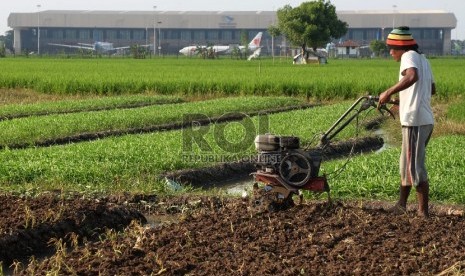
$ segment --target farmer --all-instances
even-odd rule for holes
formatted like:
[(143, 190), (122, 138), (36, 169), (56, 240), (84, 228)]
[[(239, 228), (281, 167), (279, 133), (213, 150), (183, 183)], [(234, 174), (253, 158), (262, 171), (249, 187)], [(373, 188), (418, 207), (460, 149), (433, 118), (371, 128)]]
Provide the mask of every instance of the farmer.
[(434, 119), (431, 104), (431, 97), (435, 92), (435, 85), (430, 65), (424, 55), (418, 50), (418, 46), (416, 42), (409, 31), (409, 27), (397, 27), (388, 35), (386, 43), (390, 50), (390, 54), (396, 62), (400, 62), (400, 68), (399, 81), (394, 85), (379, 95), (379, 105), (384, 104), (389, 102), (394, 94), (399, 93), (399, 115), (402, 128), (402, 147), (400, 159), (400, 172), (401, 180), (399, 200), (392, 210), (396, 213), (405, 213), (407, 201), (412, 185), (415, 187), (418, 201), (418, 215), (428, 217), (429, 184), (427, 172), (425, 164), (425, 151), (433, 129)]

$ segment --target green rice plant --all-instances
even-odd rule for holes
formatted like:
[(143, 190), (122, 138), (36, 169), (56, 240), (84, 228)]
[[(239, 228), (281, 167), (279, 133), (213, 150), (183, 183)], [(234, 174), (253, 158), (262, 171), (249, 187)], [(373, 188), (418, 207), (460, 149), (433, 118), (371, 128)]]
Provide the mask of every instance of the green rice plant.
[(446, 115), (447, 115), (447, 118), (457, 122), (464, 122), (465, 120), (465, 100), (463, 99), (461, 99), (450, 104), (449, 107), (448, 107)]
[[(322, 164), (322, 172), (328, 174), (329, 182), (333, 196), (338, 198), (383, 199), (388, 199), (392, 200), (397, 198), (400, 182), (399, 169), (399, 165), (400, 148), (388, 148), (373, 154), (360, 155), (353, 158), (348, 161), (346, 159), (328, 162)], [(426, 164), (428, 169), (430, 186), (430, 196), (433, 201), (437, 201), (463, 204), (465, 201), (465, 188), (463, 185), (463, 176), (462, 169), (465, 165), (465, 137), (458, 135), (454, 136), (445, 136), (432, 139), (427, 149), (427, 157)], [(333, 177), (330, 173), (339, 171), (345, 164), (345, 167), (339, 175)]]
[[(237, 152), (227, 151), (216, 138), (215, 131), (217, 126), (224, 126), (224, 138), (232, 142), (241, 140), (244, 134), (244, 123), (236, 122), (207, 126), (200, 130), (206, 143), (211, 146), (210, 151), (206, 151), (197, 144), (186, 148), (184, 130), (180, 130), (110, 138), (89, 142), (44, 148), (32, 148), (21, 150), (0, 150), (0, 191), (11, 191), (59, 189), (84, 192), (147, 191), (164, 191), (158, 176), (164, 172), (182, 169), (210, 166), (225, 159), (229, 161), (246, 159), (251, 155), (256, 154), (253, 143)], [(399, 148), (388, 148), (376, 153), (355, 156), (348, 161), (344, 159), (321, 163), (321, 173), (328, 175), (333, 198), (392, 199), (397, 198), (399, 181), (398, 164)], [(465, 188), (461, 185), (465, 140), (461, 135), (439, 137), (432, 139), (428, 147), (427, 162), (431, 187), (431, 200), (455, 203), (465, 203)], [(302, 145), (309, 143), (322, 132), (328, 129), (333, 122), (347, 109), (350, 103), (344, 102), (333, 105), (294, 111), (244, 119), (253, 121), (257, 135), (263, 131), (281, 135), (294, 135), (302, 138)], [(356, 135), (357, 128), (350, 126), (337, 137), (344, 139)], [(269, 127), (259, 128), (260, 120), (265, 120)]]
[[(158, 60), (155, 68), (152, 60), (102, 59), (97, 60), (29, 59), (14, 58), (1, 61), (10, 70), (0, 73), (0, 88), (26, 88), (45, 93), (113, 95), (151, 91), (163, 95), (219, 95), (223, 96), (242, 95), (295, 96), (320, 99), (350, 99), (368, 91), (375, 94), (382, 92), (397, 80), (399, 64), (389, 59), (357, 60), (353, 59), (343, 60), (334, 59), (324, 66), (295, 66), (290, 59), (275, 63), (266, 59), (250, 62), (226, 59), (215, 60), (183, 59), (169, 58)], [(462, 69), (462, 61), (453, 59), (438, 59), (431, 60), (438, 91), (437, 99), (447, 99), (461, 95), (465, 90), (465, 84), (461, 81)]]
[[(319, 142), (319, 139), (323, 133), (327, 131), (340, 116), (351, 106), (352, 102), (342, 102), (328, 106), (322, 106), (316, 107), (311, 110), (299, 110), (272, 115), (273, 122), (270, 127), (272, 133), (279, 135), (284, 135), (299, 136), (304, 144), (309, 144)], [(333, 140), (333, 142), (338, 140), (357, 137), (357, 135), (367, 135), (367, 134), (363, 127), (363, 123), (365, 123), (379, 115), (375, 110), (371, 110), (364, 113), (362, 112), (358, 118), (359, 122), (355, 120), (339, 133)]]
[(75, 135), (109, 131), (124, 132), (133, 129), (140, 129), (172, 123), (183, 123), (187, 114), (200, 114), (210, 117), (218, 117), (231, 112), (258, 112), (265, 109), (299, 105), (304, 103), (297, 99), (281, 97), (238, 97), (186, 103), (155, 105), (134, 109), (117, 109), (92, 112), (87, 112), (28, 117), (13, 120), (1, 121), (0, 146), (11, 147), (28, 145)]
[(173, 96), (145, 95), (129, 95), (125, 96), (101, 97), (95, 97), (90, 99), (76, 100), (67, 100), (29, 104), (13, 104), (0, 106), (0, 118), (16, 118), (37, 115), (41, 115), (67, 113), (83, 112), (123, 108), (141, 107), (144, 106), (184, 102), (181, 98)]
[[(29, 190), (33, 187), (41, 189), (57, 188), (66, 190), (95, 191), (117, 191), (149, 189), (161, 189), (156, 184), (161, 173), (180, 169), (204, 167), (212, 165), (221, 158), (233, 161), (256, 154), (252, 140), (248, 147), (239, 152), (227, 152), (219, 146), (214, 134), (215, 126), (206, 126), (204, 139), (212, 147), (211, 151), (204, 151), (196, 145), (190, 149), (185, 147), (183, 139), (184, 130), (162, 132), (139, 135), (130, 135), (89, 142), (44, 148), (32, 148), (21, 150), (12, 150), (6, 149), (0, 152), (0, 190)], [(296, 135), (302, 137), (304, 141), (309, 141), (312, 136), (329, 127), (328, 121), (337, 117), (339, 113), (347, 108), (347, 104), (342, 103), (337, 105), (269, 115), (269, 131), (279, 135)], [(225, 129), (225, 136), (233, 139), (242, 133), (243, 125), (235, 123), (228, 123)], [(214, 160), (206, 159), (192, 159), (191, 157), (214, 156)], [(258, 125), (257, 118), (253, 118), (254, 124)], [(253, 135), (259, 134), (259, 127), (256, 131)], [(340, 135), (352, 135), (349, 133)]]

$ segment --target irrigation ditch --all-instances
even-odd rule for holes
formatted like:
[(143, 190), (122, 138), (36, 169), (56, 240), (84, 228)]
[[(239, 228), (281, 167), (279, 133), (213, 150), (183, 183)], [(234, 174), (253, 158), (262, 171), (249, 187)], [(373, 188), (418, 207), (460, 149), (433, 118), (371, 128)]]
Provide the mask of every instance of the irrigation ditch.
[[(243, 161), (227, 163), (223, 163), (210, 167), (195, 169), (189, 169), (169, 172), (161, 175), (160, 178), (168, 179), (182, 185), (192, 185), (193, 187), (206, 189), (217, 188), (221, 188), (225, 186), (235, 186), (235, 183), (241, 183), (250, 179), (250, 173), (254, 172), (256, 168), (254, 161), (255, 157), (245, 158), (249, 161)], [(382, 137), (378, 136), (370, 136), (358, 138), (350, 139), (331, 144), (323, 149), (313, 148), (308, 149), (309, 152), (316, 151), (320, 151), (323, 157), (323, 161), (339, 158), (346, 157), (352, 154), (358, 154), (376, 151), (383, 147), (384, 141)]]

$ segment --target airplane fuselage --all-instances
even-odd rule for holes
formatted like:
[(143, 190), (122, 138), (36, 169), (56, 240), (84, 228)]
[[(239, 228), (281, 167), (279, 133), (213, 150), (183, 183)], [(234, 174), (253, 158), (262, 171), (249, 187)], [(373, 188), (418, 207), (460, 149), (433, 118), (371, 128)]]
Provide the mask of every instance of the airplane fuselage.
[(242, 53), (246, 48), (250, 51), (255, 51), (261, 47), (260, 45), (262, 34), (262, 32), (259, 32), (252, 40), (248, 45), (249, 46), (245, 46), (229, 45), (231, 46), (223, 45), (217, 45), (207, 46), (203, 45), (201, 46), (197, 45), (193, 45), (187, 46), (179, 50), (179, 53), (187, 56), (191, 56), (197, 54), (198, 50), (201, 49), (212, 49), (215, 53), (220, 54), (231, 54), (234, 49), (238, 49)]
[[(103, 53), (108, 54), (117, 52), (118, 50), (129, 49), (130, 47), (131, 46), (115, 47), (114, 47), (113, 43), (109, 42), (103, 42), (99, 41), (92, 44), (84, 43), (79, 43), (76, 45), (61, 44), (49, 43), (49, 45), (53, 46), (69, 48), (75, 49), (88, 50), (98, 53)], [(142, 45), (143, 47), (147, 47), (149, 45)]]

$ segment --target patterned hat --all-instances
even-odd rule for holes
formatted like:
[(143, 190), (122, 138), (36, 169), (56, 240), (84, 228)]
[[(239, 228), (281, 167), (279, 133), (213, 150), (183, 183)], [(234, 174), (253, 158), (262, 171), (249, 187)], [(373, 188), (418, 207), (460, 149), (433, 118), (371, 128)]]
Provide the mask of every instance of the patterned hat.
[(392, 32), (388, 35), (386, 43), (389, 48), (394, 49), (414, 49), (418, 48), (418, 46), (416, 42), (411, 35), (409, 27), (404, 26), (393, 29)]

